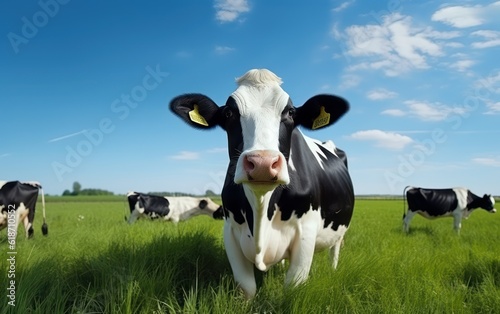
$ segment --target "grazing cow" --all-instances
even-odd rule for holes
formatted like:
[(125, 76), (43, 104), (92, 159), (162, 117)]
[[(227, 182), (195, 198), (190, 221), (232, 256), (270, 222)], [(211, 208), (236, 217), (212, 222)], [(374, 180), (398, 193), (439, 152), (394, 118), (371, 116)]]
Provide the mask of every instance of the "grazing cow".
[(165, 220), (169, 220), (175, 223), (186, 220), (197, 215), (208, 215), (216, 219), (222, 219), (222, 208), (207, 197), (202, 198), (192, 197), (165, 197), (141, 193), (135, 192), (128, 192), (127, 197), (131, 213), (128, 219), (128, 223), (132, 223), (142, 216), (147, 216), (152, 219), (161, 218)]
[(311, 98), (300, 107), (294, 107), (289, 96), (280, 86), (283, 81), (267, 69), (253, 69), (237, 79), (238, 87), (229, 97), (225, 105), (220, 107), (204, 94), (187, 94), (176, 97), (170, 103), (171, 110), (193, 127), (204, 129), (220, 126), (227, 132), (229, 157), (229, 164), (222, 192), (222, 201), (225, 215), (224, 240), (226, 251), (236, 282), (248, 298), (254, 297), (257, 289), (254, 274), (254, 264), (260, 271), (266, 271), (271, 266), (285, 259), (290, 261), (284, 284), (293, 285), (306, 281), (309, 273), (314, 252), (321, 249), (329, 248), (333, 268), (337, 266), (340, 246), (352, 216), (354, 203), (353, 186), (348, 172), (345, 154), (330, 141), (323, 143), (303, 135), (296, 126), (300, 126), (313, 130), (333, 124), (348, 110), (348, 104), (344, 99), (331, 95), (318, 95)]
[(414, 187), (407, 186), (404, 190), (406, 193), (406, 197), (408, 205), (408, 210), (403, 217), (403, 227), (405, 232), (409, 232), (409, 225), (412, 218), (417, 214), (429, 219), (433, 219), (441, 217), (453, 216), (454, 220), (454, 229), (459, 233), (461, 226), (461, 222), (462, 218), (467, 219), (473, 210), (477, 208), (482, 208), (492, 213), (496, 213), (494, 197), (485, 194), (482, 198), (474, 194), (469, 190), (465, 188), (431, 189)]
[(8, 232), (9, 238), (17, 236), (17, 229), (21, 220), (23, 222), (27, 238), (31, 238), (34, 234), (33, 223), (35, 215), (35, 211), (39, 188), (42, 192), (42, 202), (43, 218), (42, 233), (47, 236), (48, 228), (45, 219), (45, 204), (43, 190), (39, 182), (0, 181), (0, 231), (8, 226)]

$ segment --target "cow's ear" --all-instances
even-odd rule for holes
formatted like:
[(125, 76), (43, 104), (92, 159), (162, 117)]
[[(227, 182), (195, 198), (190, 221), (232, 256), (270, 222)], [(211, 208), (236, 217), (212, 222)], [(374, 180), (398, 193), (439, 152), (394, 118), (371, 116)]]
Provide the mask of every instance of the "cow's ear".
[(300, 125), (313, 130), (329, 126), (333, 124), (343, 115), (349, 110), (349, 105), (347, 101), (342, 98), (332, 95), (323, 94), (314, 96), (305, 102), (301, 107), (297, 108), (294, 120), (296, 125)]
[(171, 111), (192, 126), (197, 128), (206, 129), (212, 128), (218, 125), (218, 110), (219, 108), (215, 102), (205, 95), (199, 94), (185, 94), (176, 97), (170, 101), (170, 107)]

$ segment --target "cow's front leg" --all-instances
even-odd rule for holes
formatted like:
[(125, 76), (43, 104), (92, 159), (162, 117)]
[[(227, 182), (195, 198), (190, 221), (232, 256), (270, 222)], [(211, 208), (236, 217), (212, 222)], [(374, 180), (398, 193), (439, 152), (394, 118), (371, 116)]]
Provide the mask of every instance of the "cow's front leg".
[(315, 245), (315, 240), (316, 236), (314, 232), (305, 232), (297, 236), (296, 241), (292, 245), (290, 256), (290, 262), (285, 281), (285, 285), (297, 285), (305, 281), (308, 277), (309, 273), (312, 263), (314, 253)]
[(409, 229), (410, 223), (412, 219), (415, 215), (415, 214), (417, 214), (409, 209), (405, 215), (404, 213), (403, 220), (403, 231), (406, 233), (410, 232), (409, 231)]
[(457, 234), (460, 234), (461, 225), (462, 215), (458, 214), (456, 214), (453, 216), (454, 220), (454, 228)]
[(254, 297), (256, 293), (256, 284), (254, 272), (254, 264), (245, 257), (241, 248), (239, 241), (237, 241), (229, 222), (226, 222), (224, 226), (224, 241), (226, 253), (233, 272), (234, 280), (244, 293), (246, 298), (250, 299)]

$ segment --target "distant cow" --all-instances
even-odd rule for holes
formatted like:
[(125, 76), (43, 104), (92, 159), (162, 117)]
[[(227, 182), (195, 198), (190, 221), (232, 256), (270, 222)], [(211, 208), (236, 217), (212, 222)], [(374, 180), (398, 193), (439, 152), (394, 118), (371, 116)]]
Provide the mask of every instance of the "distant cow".
[(163, 218), (161, 219), (172, 221), (175, 223), (186, 220), (197, 215), (207, 215), (217, 219), (222, 219), (222, 207), (214, 202), (209, 198), (205, 197), (201, 198), (195, 197), (172, 197), (174, 196), (165, 197), (136, 192), (128, 192), (127, 197), (130, 209), (130, 215), (127, 222), (131, 224), (142, 216), (146, 216), (152, 219)]
[(24, 226), (27, 238), (31, 238), (34, 234), (33, 223), (35, 216), (35, 211), (39, 188), (42, 192), (42, 200), (43, 218), (42, 233), (47, 236), (48, 230), (45, 220), (45, 204), (43, 192), (41, 185), (37, 182), (0, 181), (0, 231), (8, 226), (8, 236), (17, 235), (17, 229), (20, 222), (23, 221)]
[(236, 281), (248, 299), (256, 294), (256, 283), (254, 275), (254, 264), (261, 272), (286, 258), (290, 261), (285, 284), (299, 284), (307, 279), (311, 267), (314, 251), (330, 248), (332, 266), (337, 267), (340, 246), (351, 221), (354, 203), (354, 193), (347, 167), (346, 155), (330, 141), (324, 143), (305, 136), (297, 127), (302, 126), (311, 131), (334, 124), (348, 109), (348, 101), (333, 95), (316, 95), (299, 107), (294, 107), (289, 96), (280, 86), (282, 82), (278, 76), (266, 69), (253, 69), (237, 79), (238, 88), (228, 97), (225, 105), (220, 107), (207, 96), (200, 94), (187, 94), (176, 97), (170, 103), (171, 110), (190, 125), (200, 129), (208, 129), (219, 126), (227, 132), (229, 157), (229, 163), (222, 192), (222, 201), (226, 218), (224, 230), (225, 249)]
[(496, 213), (494, 197), (485, 194), (482, 198), (474, 194), (469, 190), (465, 188), (431, 189), (412, 187), (405, 187), (408, 206), (408, 210), (403, 217), (403, 223), (404, 231), (408, 232), (411, 219), (417, 214), (429, 219), (433, 219), (441, 217), (452, 216), (454, 219), (454, 230), (460, 231), (462, 218), (467, 219), (472, 211), (477, 208), (482, 208), (492, 213)]

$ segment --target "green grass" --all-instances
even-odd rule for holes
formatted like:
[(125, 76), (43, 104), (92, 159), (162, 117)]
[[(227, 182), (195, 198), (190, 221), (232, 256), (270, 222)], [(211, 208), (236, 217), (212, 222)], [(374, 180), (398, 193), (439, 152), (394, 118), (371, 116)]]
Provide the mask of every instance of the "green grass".
[(5, 230), (0, 235), (0, 288), (0, 313), (500, 313), (500, 215), (478, 210), (462, 223), (462, 230), (459, 236), (452, 229), (452, 219), (428, 220), (421, 217), (413, 218), (408, 236), (402, 233), (403, 200), (358, 200), (350, 229), (347, 234), (337, 270), (331, 270), (327, 251), (316, 254), (307, 284), (291, 289), (283, 288), (285, 270), (278, 264), (268, 272), (257, 274), (259, 289), (254, 301), (245, 301), (234, 286), (231, 270), (224, 251), (222, 237), (223, 222), (201, 216), (178, 224), (141, 220), (130, 226), (123, 221), (128, 207), (123, 197), (89, 198), (48, 198), (47, 209), (48, 237), (41, 236), (41, 205), (37, 213), (34, 239), (26, 240), (20, 225), (16, 251), (16, 307), (7, 306), (7, 246)]

